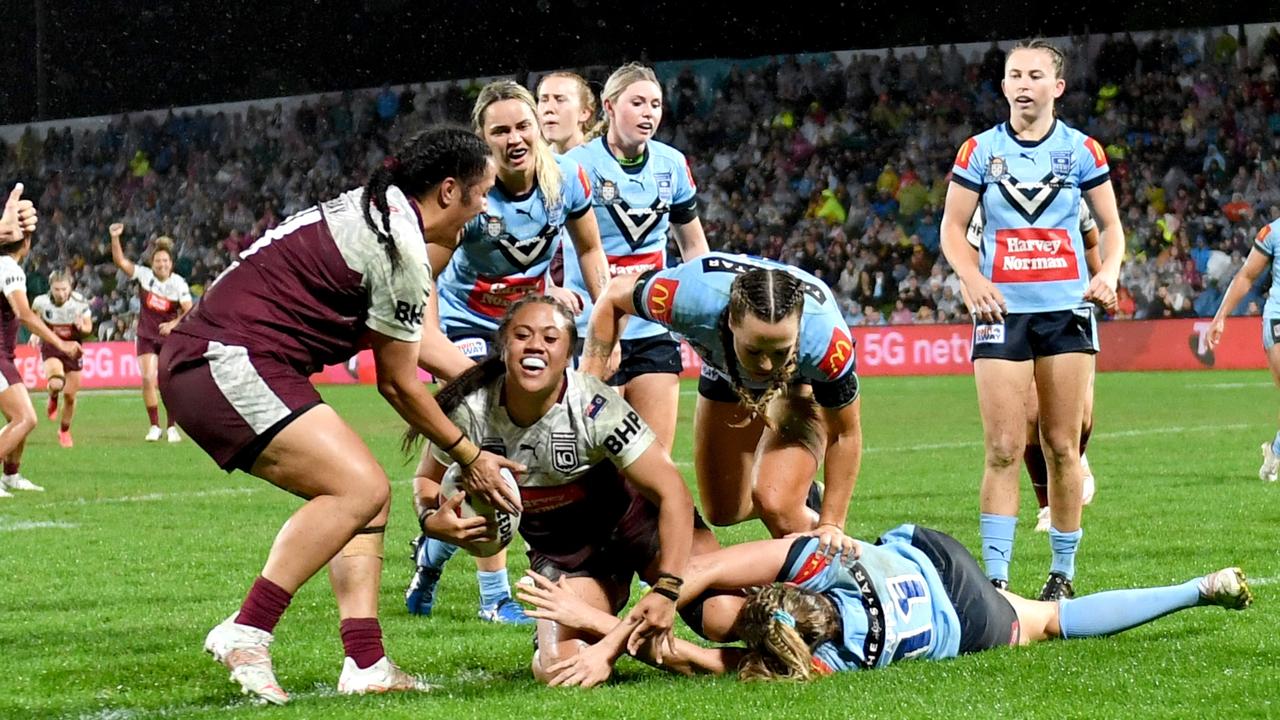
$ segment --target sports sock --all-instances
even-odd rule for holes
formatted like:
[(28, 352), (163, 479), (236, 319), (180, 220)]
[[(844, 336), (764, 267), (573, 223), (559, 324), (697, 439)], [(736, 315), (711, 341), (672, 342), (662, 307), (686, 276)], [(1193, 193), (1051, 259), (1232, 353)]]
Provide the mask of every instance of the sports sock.
[(1059, 601), (1059, 622), (1063, 639), (1103, 636), (1118, 633), (1146, 623), (1175, 611), (1199, 605), (1201, 600), (1199, 588), (1200, 578), (1179, 585), (1162, 587), (1110, 591)]
[(148, 415), (151, 426), (159, 426), (158, 406), (147, 406), (146, 410)]
[(438, 570), (443, 568), (446, 562), (458, 551), (459, 547), (431, 538), (426, 538), (426, 552), (419, 555), (419, 559), (425, 559), (425, 566), (433, 568)]
[(1069, 579), (1073, 579), (1074, 575), (1076, 551), (1083, 533), (1082, 529), (1065, 533), (1050, 526), (1049, 534), (1052, 553), (1051, 572), (1059, 573)]
[(275, 626), (291, 601), (293, 595), (263, 576), (258, 576), (245, 599), (235, 620), (236, 623), (252, 626), (268, 632), (273, 632)]
[(480, 594), (480, 605), (485, 606), (494, 605), (505, 597), (511, 597), (511, 591), (507, 568), (494, 571), (483, 571), (477, 570), (477, 576)]
[(1010, 516), (982, 513), (980, 517), (980, 527), (982, 542), (982, 555), (987, 574), (990, 579), (1007, 581), (1016, 528), (1017, 516)]
[(358, 668), (365, 669), (379, 661), (385, 654), (382, 639), (382, 632), (377, 618), (349, 618), (340, 621), (340, 632), (345, 654), (353, 660)]

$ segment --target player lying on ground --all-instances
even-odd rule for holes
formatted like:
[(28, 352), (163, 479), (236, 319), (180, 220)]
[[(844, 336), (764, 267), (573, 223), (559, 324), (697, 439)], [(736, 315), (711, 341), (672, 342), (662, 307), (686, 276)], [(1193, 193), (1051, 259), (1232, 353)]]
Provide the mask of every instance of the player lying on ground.
[[(570, 309), (549, 296), (529, 294), (514, 304), (496, 333), (500, 352), (467, 371), (437, 394), (442, 409), (469, 437), (483, 438), (485, 446), (527, 467), (517, 478), (524, 512), (518, 528), (529, 547), (530, 567), (543, 578), (562, 582), (595, 611), (611, 619), (626, 603), (633, 575), (638, 575), (654, 588), (631, 612), (636, 640), (650, 640), (658, 647), (668, 647), (683, 575), (690, 553), (716, 550), (715, 537), (696, 520), (691, 495), (669, 455), (639, 414), (605, 382), (569, 369), (577, 332)], [(425, 535), (468, 549), (493, 532), (483, 517), (461, 519), (455, 511), (460, 493), (439, 505), (435, 483), (420, 483), (418, 500)], [(551, 679), (546, 668), (570, 658), (602, 634), (585, 627), (568, 627), (546, 616), (537, 623), (538, 651), (533, 654), (533, 673), (542, 681)], [(686, 620), (698, 627), (697, 609), (714, 607), (721, 599), (691, 601)], [(450, 457), (434, 446), (434, 479), (441, 479)], [(727, 638), (728, 625), (699, 628), (715, 638)], [(731, 613), (715, 610), (716, 617), (732, 617)]]
[[(919, 658), (937, 660), (1008, 645), (1022, 645), (1054, 638), (1073, 639), (1116, 634), (1176, 611), (1206, 604), (1244, 610), (1253, 598), (1240, 568), (1228, 568), (1173, 586), (1109, 591), (1055, 602), (1032, 600), (993, 587), (968, 550), (950, 535), (906, 523), (887, 532), (874, 545), (859, 541), (855, 552), (832, 559), (818, 551), (818, 538), (777, 539), (741, 544), (693, 558), (686, 572), (680, 602), (711, 589), (752, 588), (732, 621), (745, 647), (702, 648), (679, 640), (667, 665), (678, 672), (736, 672), (745, 680), (805, 680), (839, 671), (880, 668), (897, 661)], [(594, 630), (609, 629), (603, 640), (549, 669), (552, 685), (595, 685), (607, 679), (619, 654), (640, 649), (643, 642), (632, 633), (640, 620), (631, 613), (621, 622), (589, 609), (565, 587), (534, 576), (535, 586), (521, 586), (517, 594), (536, 608), (528, 614)], [(710, 617), (722, 607), (707, 607), (705, 622), (723, 623), (725, 619)]]

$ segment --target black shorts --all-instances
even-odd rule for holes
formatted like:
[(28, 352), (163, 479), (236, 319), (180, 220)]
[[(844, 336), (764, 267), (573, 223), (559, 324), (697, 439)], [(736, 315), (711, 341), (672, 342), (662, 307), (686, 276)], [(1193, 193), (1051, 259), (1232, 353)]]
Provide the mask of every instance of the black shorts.
[[(708, 365), (703, 364), (700, 374), (698, 388), (699, 395), (709, 400), (728, 403), (738, 403), (740, 399), (728, 377), (722, 373)], [(809, 385), (813, 384), (807, 379), (801, 378), (791, 381), (791, 385)], [(764, 390), (759, 391), (748, 389), (753, 395), (758, 396)]]
[[(657, 506), (644, 497), (637, 495), (608, 538), (594, 547), (581, 562), (567, 563), (530, 548), (527, 553), (531, 570), (554, 582), (561, 577), (590, 577), (602, 582), (615, 604), (611, 611), (616, 615), (627, 602), (632, 576), (641, 576), (658, 557), (660, 548)], [(694, 513), (694, 529), (707, 529), (707, 526), (695, 508)]]
[(974, 320), (971, 359), (987, 358), (1020, 361), (1066, 353), (1097, 353), (1099, 349), (1096, 322), (1092, 308), (1035, 313), (1018, 313), (1006, 315), (1002, 323), (989, 324)]
[(1007, 599), (996, 590), (971, 553), (958, 541), (945, 533), (917, 526), (912, 537), (912, 545), (926, 555), (936, 568), (959, 619), (961, 627), (960, 655), (1017, 644), (1020, 636), (1018, 620), (1014, 609)]
[(632, 378), (651, 373), (666, 373), (679, 374), (683, 369), (679, 343), (669, 332), (654, 336), (631, 340), (621, 339), (621, 362), (618, 370), (607, 382), (612, 386), (624, 385)]

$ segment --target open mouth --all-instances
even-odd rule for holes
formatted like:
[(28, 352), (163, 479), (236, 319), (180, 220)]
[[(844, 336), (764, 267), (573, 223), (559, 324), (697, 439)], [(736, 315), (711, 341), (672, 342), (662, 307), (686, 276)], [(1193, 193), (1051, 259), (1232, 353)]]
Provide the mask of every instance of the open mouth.
[(527, 156), (529, 152), (527, 148), (519, 148), (510, 151), (507, 153), (507, 157), (510, 162), (516, 163), (522, 160)]
[(653, 132), (654, 127), (652, 123), (646, 122), (642, 122), (637, 124), (637, 129), (645, 134), (649, 134)]

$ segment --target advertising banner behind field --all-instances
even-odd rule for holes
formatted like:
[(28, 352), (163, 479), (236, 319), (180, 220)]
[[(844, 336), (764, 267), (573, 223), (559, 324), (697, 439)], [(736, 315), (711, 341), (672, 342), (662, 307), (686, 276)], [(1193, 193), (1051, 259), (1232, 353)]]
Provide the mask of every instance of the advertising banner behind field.
[[(1100, 322), (1100, 371), (1142, 370), (1264, 369), (1267, 365), (1261, 342), (1261, 318), (1229, 318), (1221, 345), (1211, 353), (1204, 343), (1210, 324), (1208, 319)], [(913, 325), (904, 326), (855, 327), (851, 330), (856, 341), (857, 366), (860, 376), (967, 374), (973, 372), (969, 356), (972, 330), (968, 325)], [(84, 343), (82, 388), (140, 388), (141, 376), (132, 342)], [(328, 367), (311, 378), (318, 384), (372, 384), (376, 381), (372, 351), (364, 350), (349, 364)], [(37, 388), (45, 386), (39, 350), (23, 344), (18, 349), (14, 360), (28, 387)], [(682, 344), (683, 377), (696, 378), (702, 366), (698, 355), (686, 344)], [(430, 377), (420, 370), (420, 377), (426, 381)]]

